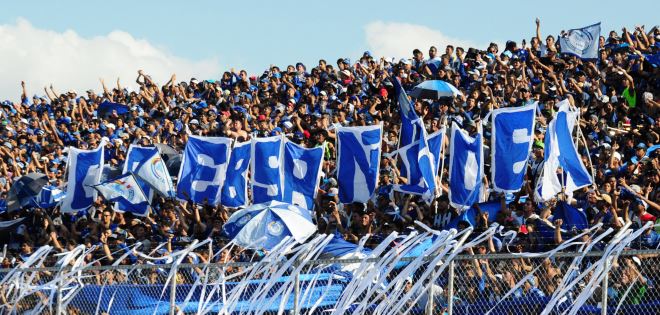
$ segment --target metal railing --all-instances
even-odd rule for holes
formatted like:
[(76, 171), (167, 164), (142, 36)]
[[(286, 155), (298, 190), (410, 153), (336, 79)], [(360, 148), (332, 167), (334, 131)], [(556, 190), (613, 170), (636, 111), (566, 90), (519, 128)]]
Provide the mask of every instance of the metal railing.
[(214, 264), (178, 264), (49, 268), (3, 269), (0, 292), (1, 314), (213, 314), (264, 313), (284, 311), (294, 314), (356, 313), (393, 314), (541, 314), (545, 311), (549, 313), (586, 314), (651, 314), (660, 312), (660, 293), (655, 286), (660, 280), (660, 250), (629, 251), (616, 256), (603, 257), (601, 252), (528, 255), (519, 254), (459, 255), (432, 263), (435, 257), (407, 258), (398, 261), (396, 265), (381, 265), (381, 258), (342, 260), (287, 261)]

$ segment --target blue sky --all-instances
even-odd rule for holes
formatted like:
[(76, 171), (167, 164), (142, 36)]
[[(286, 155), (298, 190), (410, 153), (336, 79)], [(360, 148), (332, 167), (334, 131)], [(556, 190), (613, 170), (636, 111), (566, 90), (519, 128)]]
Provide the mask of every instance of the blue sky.
[[(658, 2), (649, 0), (629, 2), (611, 1), (490, 1), (486, 2), (448, 1), (279, 1), (248, 2), (240, 1), (117, 1), (92, 1), (52, 1), (35, 4), (22, 1), (4, 3), (0, 15), (0, 26), (16, 26), (21, 18), (31, 26), (30, 30), (39, 30), (56, 37), (70, 31), (77, 35), (76, 41), (91, 41), (104, 38), (114, 31), (121, 31), (135, 40), (167, 55), (164, 59), (165, 66), (154, 64), (155, 68), (166, 66), (172, 57), (180, 61), (179, 67), (185, 67), (188, 62), (196, 65), (200, 76), (210, 76), (231, 66), (237, 69), (248, 69), (251, 74), (261, 73), (270, 63), (284, 66), (300, 61), (313, 65), (322, 57), (334, 63), (339, 56), (358, 57), (365, 49), (398, 58), (415, 47), (427, 50), (430, 42), (442, 47), (448, 42), (466, 45), (487, 45), (490, 41), (503, 42), (508, 39), (519, 40), (534, 35), (534, 17), (542, 18), (542, 34), (557, 34), (560, 30), (588, 25), (601, 20), (603, 33), (626, 26), (633, 28), (635, 24), (646, 24), (648, 29), (657, 23)], [(55, 54), (59, 53), (61, 41), (55, 41), (47, 50)], [(0, 57), (6, 54), (23, 55), (12, 51), (13, 47), (0, 48)], [(20, 35), (21, 28), (9, 28), (5, 33)], [(633, 8), (622, 7), (621, 3), (634, 3)], [(0, 80), (0, 94), (4, 91), (3, 86), (8, 83)], [(122, 63), (121, 58), (111, 58), (113, 62)], [(111, 71), (99, 70), (99, 77)], [(86, 70), (95, 70), (93, 62)], [(58, 78), (64, 85), (70, 81)], [(11, 70), (22, 71), (17, 65)], [(20, 60), (19, 65), (32, 60)], [(33, 52), (29, 53), (34, 58), (39, 57)], [(26, 46), (19, 41), (15, 46)], [(173, 71), (182, 72), (175, 67)]]

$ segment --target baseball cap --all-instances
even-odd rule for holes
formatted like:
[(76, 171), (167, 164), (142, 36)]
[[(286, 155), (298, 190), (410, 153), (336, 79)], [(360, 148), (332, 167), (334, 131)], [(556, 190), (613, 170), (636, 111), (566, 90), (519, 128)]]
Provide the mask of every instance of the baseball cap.
[(188, 123), (191, 124), (199, 124), (199, 121), (197, 119), (193, 119)]
[(266, 119), (265, 115), (261, 114), (258, 116), (258, 121), (265, 121)]

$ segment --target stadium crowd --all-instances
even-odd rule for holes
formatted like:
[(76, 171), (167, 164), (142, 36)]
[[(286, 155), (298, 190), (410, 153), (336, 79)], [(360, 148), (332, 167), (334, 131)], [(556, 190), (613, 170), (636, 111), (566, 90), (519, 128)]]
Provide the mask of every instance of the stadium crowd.
[[(582, 230), (561, 230), (562, 220), (552, 218), (558, 204), (563, 201), (584, 211), (591, 226), (602, 223), (601, 229), (620, 229), (628, 223), (637, 228), (649, 221), (655, 222), (660, 214), (660, 152), (650, 149), (660, 143), (660, 107), (657, 98), (660, 81), (656, 56), (660, 50), (660, 29), (637, 26), (632, 30), (612, 31), (599, 39), (599, 59), (589, 61), (562, 54), (556, 36), (542, 36), (538, 19), (535, 36), (528, 41), (508, 41), (503, 48), (492, 42), (485, 50), (465, 47), (430, 47), (427, 53), (416, 48), (409, 57), (396, 60), (373, 56), (368, 50), (356, 60), (341, 58), (332, 63), (321, 59), (315, 67), (299, 63), (282, 68), (273, 65), (257, 76), (232, 69), (217, 79), (179, 81), (174, 74), (167, 83), (159, 84), (143, 71), (138, 71), (135, 90), (118, 82), (113, 87), (100, 80), (102, 90), (57, 92), (53, 86), (45, 87), (42, 92), (29, 96), (28, 84), (21, 82), (22, 100), (1, 103), (0, 199), (6, 199), (13, 180), (32, 171), (47, 174), (51, 186), (62, 187), (66, 180), (66, 147), (95, 148), (104, 136), (108, 138), (104, 161), (117, 168), (123, 164), (130, 144), (151, 145), (162, 143), (182, 152), (188, 134), (231, 137), (239, 141), (281, 134), (309, 147), (327, 144), (315, 214), (319, 232), (338, 234), (352, 243), (370, 234), (369, 247), (393, 231), (403, 232), (416, 227), (415, 220), (440, 230), (459, 215), (448, 203), (447, 162), (441, 179), (443, 194), (427, 206), (419, 197), (394, 193), (392, 185), (403, 182), (396, 161), (387, 154), (397, 149), (400, 125), (399, 108), (391, 80), (397, 77), (407, 90), (426, 79), (448, 80), (464, 94), (453, 98), (434, 100), (413, 99), (415, 109), (430, 133), (441, 129), (444, 123), (454, 121), (472, 132), (493, 109), (538, 103), (535, 139), (523, 190), (510, 196), (490, 192), (488, 200), (501, 202), (501, 209), (494, 218), (483, 212), (478, 213), (475, 228), (482, 231), (495, 222), (518, 234), (514, 242), (506, 245), (497, 237), (471, 250), (475, 253), (510, 252), (540, 252), (555, 247)], [(197, 239), (212, 238), (223, 242), (222, 227), (234, 209), (155, 197), (151, 214), (143, 218), (113, 211), (112, 205), (100, 197), (86, 214), (62, 214), (57, 207), (46, 209), (32, 208), (0, 214), (3, 221), (27, 217), (22, 224), (2, 233), (0, 242), (8, 247), (2, 267), (17, 266), (39, 247), (48, 244), (63, 252), (81, 244), (98, 248), (87, 260), (107, 265), (124, 256), (123, 264), (143, 263), (128, 247), (140, 241), (145, 252), (166, 242), (155, 255), (169, 253)], [(581, 112), (579, 127), (586, 140), (578, 143), (584, 164), (593, 171), (595, 184), (575, 193), (573, 197), (538, 204), (531, 195), (543, 164), (545, 127), (552, 118), (557, 102), (568, 97)], [(372, 201), (366, 204), (340, 204), (337, 194), (337, 180), (333, 176), (336, 167), (335, 126), (361, 126), (381, 123), (384, 128), (379, 185)], [(128, 114), (98, 113), (98, 105), (105, 100), (130, 106)], [(640, 248), (660, 247), (660, 233), (650, 229), (635, 244)], [(516, 283), (519, 279), (508, 271), (477, 267), (474, 274), (504, 275), (503, 283)], [(220, 261), (241, 261), (250, 256), (239, 250), (221, 254)], [(484, 123), (485, 147), (489, 147), (489, 126)], [(541, 225), (553, 229), (551, 238), (540, 232)], [(206, 262), (210, 257), (199, 251), (196, 261)], [(552, 266), (546, 266), (551, 281), (557, 275)], [(468, 222), (460, 221), (457, 228), (465, 228)]]

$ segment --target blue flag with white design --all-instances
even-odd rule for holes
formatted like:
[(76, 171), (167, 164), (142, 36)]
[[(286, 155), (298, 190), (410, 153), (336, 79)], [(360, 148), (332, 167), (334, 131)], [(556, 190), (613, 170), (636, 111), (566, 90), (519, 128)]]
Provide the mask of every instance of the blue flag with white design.
[[(130, 145), (128, 150), (126, 159), (123, 166), (122, 174), (133, 172), (136, 173), (139, 167), (153, 155), (158, 153), (158, 149), (155, 147), (144, 147), (136, 145)], [(153, 190), (149, 184), (144, 180), (137, 178), (138, 184), (149, 201), (153, 196)], [(120, 203), (115, 203), (115, 210), (121, 213), (129, 210), (124, 208), (124, 205)], [(148, 210), (148, 205), (143, 205), (145, 209), (138, 209), (138, 213), (146, 213)]]
[(361, 202), (367, 202), (371, 197), (375, 190), (379, 173), (379, 168), (381, 149), (382, 125), (373, 125), (375, 126), (352, 127), (337, 127), (338, 158), (337, 156), (337, 175), (339, 195), (340, 202), (344, 203)]
[(146, 160), (141, 163), (135, 171), (135, 175), (142, 181), (146, 182), (149, 186), (166, 198), (175, 198), (175, 191), (174, 186), (166, 165), (159, 152), (156, 151)]
[(246, 141), (248, 142), (236, 143), (232, 149), (227, 171), (225, 182), (222, 188), (221, 203), (223, 206), (230, 207), (236, 207), (245, 206), (247, 203), (247, 171), (250, 164), (251, 154), (251, 141)]
[(583, 59), (598, 59), (599, 41), (601, 28), (599, 23), (577, 29), (572, 29), (566, 32), (564, 35), (560, 36), (559, 41), (561, 48), (561, 53), (573, 55)]
[(55, 207), (58, 203), (64, 199), (66, 195), (64, 191), (57, 187), (49, 185), (43, 187), (39, 193), (36, 198), (36, 204), (38, 207), (45, 208)]
[(251, 167), (253, 204), (262, 203), (270, 201), (282, 201), (283, 195), (283, 174), (281, 164), (284, 139), (282, 136), (273, 136), (275, 137), (257, 138), (252, 139), (252, 154)]
[(313, 209), (321, 172), (321, 167), (323, 160), (324, 146), (312, 148), (305, 148), (293, 142), (286, 141), (284, 147), (284, 157), (282, 166), (284, 175), (283, 201), (287, 203), (296, 205), (309, 210)]
[[(568, 195), (572, 195), (572, 192), (592, 184), (593, 182), (591, 176), (584, 165), (573, 140), (572, 133), (575, 127), (577, 121), (578, 111), (571, 109), (568, 98), (558, 104), (559, 109), (554, 118), (549, 124), (545, 136), (545, 150), (543, 174), (539, 179), (538, 184), (540, 186), (540, 194), (537, 195), (537, 199), (544, 201), (550, 200), (563, 190)], [(557, 173), (558, 168), (562, 168), (561, 180)]]
[(533, 133), (535, 121), (535, 117), (536, 103), (524, 107), (506, 108), (495, 109), (492, 113), (492, 125), (491, 144), (492, 148), (491, 163), (491, 178), (494, 190), (498, 192), (516, 192), (520, 190), (523, 184), (525, 174), (533, 141)]
[(483, 152), (481, 127), (476, 135), (472, 137), (464, 130), (460, 129), (456, 123), (452, 122), (450, 145), (449, 180), (449, 199), (452, 206), (460, 210), (468, 208), (481, 200), (482, 193), (483, 163)]
[(104, 152), (105, 142), (103, 139), (97, 148), (92, 150), (83, 150), (72, 147), (69, 147), (69, 152), (67, 162), (68, 174), (67, 181), (66, 195), (61, 204), (61, 211), (64, 213), (69, 213), (87, 210), (97, 198), (97, 191), (91, 187), (91, 186), (99, 183), (104, 162)]
[(441, 146), (444, 133), (444, 129), (433, 134), (433, 137), (427, 136), (425, 130), (421, 128), (421, 135), (420, 140), (414, 142), (398, 150), (400, 158), (404, 168), (408, 169), (407, 176), (407, 184), (398, 185), (394, 185), (394, 189), (397, 191), (423, 196), (425, 200), (430, 203), (435, 195), (436, 189), (435, 178), (438, 172)]
[(404, 147), (420, 139), (421, 133), (420, 126), (415, 123), (419, 118), (415, 111), (413, 106), (398, 78), (393, 78), (392, 81), (399, 106), (402, 123), (399, 142), (399, 148)]
[[(433, 155), (434, 165), (436, 172), (436, 176), (442, 169), (441, 163), (445, 157), (442, 151), (446, 132), (446, 127), (443, 126), (441, 130), (435, 132), (429, 135), (427, 140), (429, 148), (430, 153)], [(441, 190), (438, 191), (441, 192)]]
[(224, 183), (231, 147), (232, 139), (221, 137), (203, 137), (190, 135), (183, 154), (182, 163), (178, 176), (177, 191), (177, 198), (183, 200), (191, 200), (197, 203), (201, 203), (205, 201), (212, 205), (218, 205), (221, 201), (221, 197), (222, 187)]
[[(399, 111), (401, 119), (401, 128), (399, 136), (399, 145), (398, 149), (405, 147), (420, 139), (422, 132), (425, 129), (419, 123), (419, 117), (414, 110), (414, 107), (398, 78), (393, 78), (391, 81), (394, 87), (397, 100), (399, 107)], [(399, 165), (400, 175), (407, 178), (409, 170), (403, 165)]]
[(144, 210), (148, 208), (149, 201), (140, 187), (135, 176), (131, 173), (127, 173), (117, 178), (109, 180), (93, 186), (92, 187), (101, 193), (106, 200), (120, 204), (124, 210), (139, 216), (146, 216), (149, 212)]

